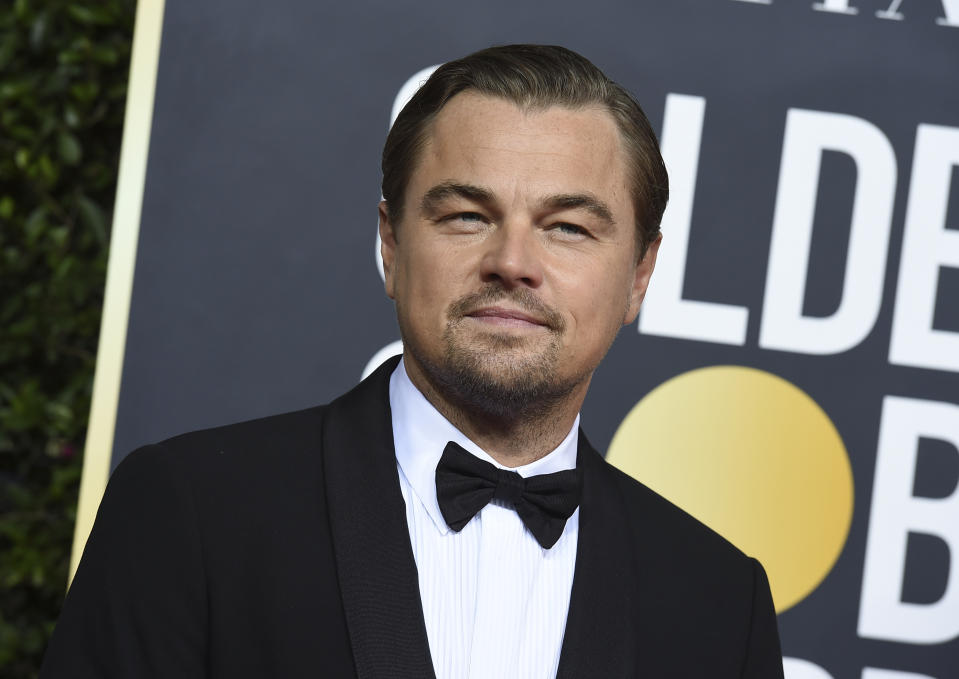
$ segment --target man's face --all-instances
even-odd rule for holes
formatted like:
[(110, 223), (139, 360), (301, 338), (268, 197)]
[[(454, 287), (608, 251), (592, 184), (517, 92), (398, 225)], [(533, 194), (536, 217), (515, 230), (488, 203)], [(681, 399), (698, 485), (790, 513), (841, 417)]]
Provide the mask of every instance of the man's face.
[(574, 397), (583, 400), (592, 374), (612, 342), (620, 326), (635, 320), (655, 262), (658, 240), (640, 262), (629, 180), (621, 138), (611, 114), (598, 108), (575, 110), (557, 106), (527, 113), (508, 101), (467, 91), (455, 96), (437, 115), (406, 190), (404, 211), (399, 224), (392, 224), (380, 205), (380, 227), (387, 294), (395, 300), (409, 375), (422, 388), (424, 382), (445, 398), (492, 415), (509, 416)]

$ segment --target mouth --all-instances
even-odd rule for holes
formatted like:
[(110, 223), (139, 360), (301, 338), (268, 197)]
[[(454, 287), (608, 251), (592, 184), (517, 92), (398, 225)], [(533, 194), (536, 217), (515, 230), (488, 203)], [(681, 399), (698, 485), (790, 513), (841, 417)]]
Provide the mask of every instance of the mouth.
[(476, 292), (465, 296), (451, 304), (447, 312), (449, 321), (454, 324), (463, 321), (494, 333), (499, 332), (509, 334), (516, 333), (549, 331), (560, 335), (565, 329), (565, 323), (561, 314), (541, 301), (532, 291), (522, 288), (510, 291), (493, 284), (489, 284)]
[(484, 324), (506, 328), (526, 328), (549, 327), (546, 321), (519, 310), (496, 306), (488, 306), (476, 309), (464, 315), (468, 318), (472, 318)]

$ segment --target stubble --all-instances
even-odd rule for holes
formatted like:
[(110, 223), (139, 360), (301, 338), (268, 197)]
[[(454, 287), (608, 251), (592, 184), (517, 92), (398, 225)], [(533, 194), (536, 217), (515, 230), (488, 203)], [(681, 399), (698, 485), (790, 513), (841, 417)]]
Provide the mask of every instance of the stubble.
[[(441, 362), (419, 354), (414, 346), (408, 346), (434, 388), (453, 404), (483, 418), (504, 422), (540, 418), (550, 413), (565, 400), (585, 376), (560, 377), (560, 349), (566, 325), (561, 315), (540, 301), (531, 290), (523, 288), (508, 290), (497, 284), (490, 284), (479, 291), (459, 299), (450, 306), (443, 336), (444, 353)], [(482, 307), (504, 301), (521, 308), (525, 312), (542, 321), (544, 337), (538, 338), (492, 330), (478, 332), (467, 327), (469, 314)]]

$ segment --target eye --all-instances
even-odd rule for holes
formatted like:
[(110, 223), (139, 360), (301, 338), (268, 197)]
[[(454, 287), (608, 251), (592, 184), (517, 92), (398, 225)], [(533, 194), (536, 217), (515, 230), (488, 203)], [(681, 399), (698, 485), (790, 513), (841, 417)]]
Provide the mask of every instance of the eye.
[(440, 217), (437, 221), (448, 223), (454, 225), (458, 224), (463, 225), (474, 226), (485, 223), (487, 220), (482, 214), (475, 212), (455, 212)]
[(475, 212), (464, 212), (453, 215), (452, 218), (460, 221), (467, 222), (480, 222), (484, 221), (484, 217), (480, 214)]
[(552, 230), (553, 230), (565, 236), (588, 236), (589, 234), (587, 230), (580, 226), (572, 223), (561, 222), (552, 225)]
[(481, 213), (472, 211), (465, 211), (461, 212), (450, 212), (439, 218), (436, 222), (450, 233), (471, 234), (479, 233), (487, 228), (490, 223), (490, 219), (485, 215)]

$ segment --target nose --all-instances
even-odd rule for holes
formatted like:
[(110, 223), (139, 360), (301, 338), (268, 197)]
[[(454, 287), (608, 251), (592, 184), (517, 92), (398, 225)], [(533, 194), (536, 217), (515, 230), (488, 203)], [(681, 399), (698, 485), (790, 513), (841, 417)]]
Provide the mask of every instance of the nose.
[(537, 288), (541, 285), (543, 278), (541, 244), (537, 241), (535, 231), (528, 223), (503, 223), (486, 240), (484, 245), (486, 249), (482, 257), (480, 274), (484, 283), (497, 282), (506, 288), (523, 287)]

